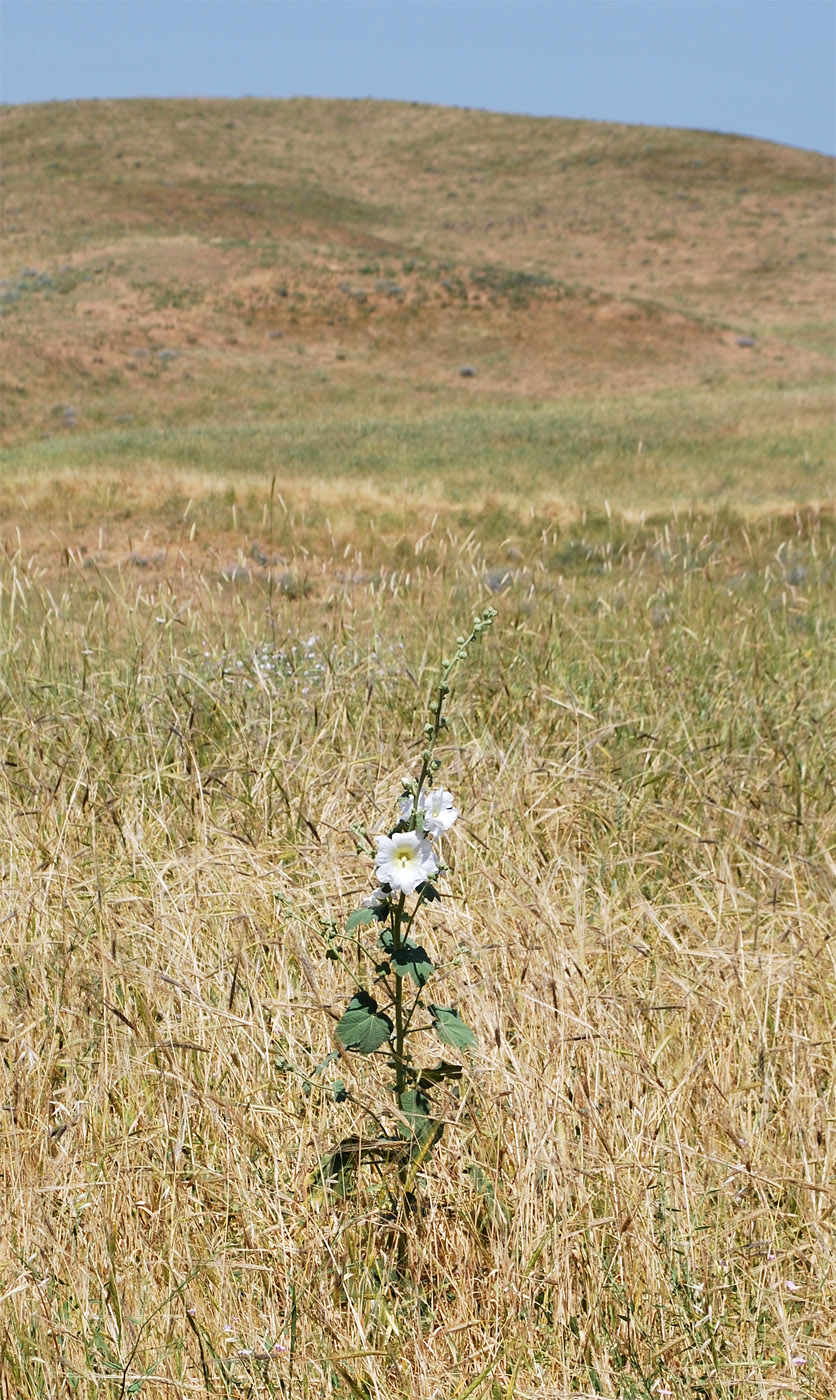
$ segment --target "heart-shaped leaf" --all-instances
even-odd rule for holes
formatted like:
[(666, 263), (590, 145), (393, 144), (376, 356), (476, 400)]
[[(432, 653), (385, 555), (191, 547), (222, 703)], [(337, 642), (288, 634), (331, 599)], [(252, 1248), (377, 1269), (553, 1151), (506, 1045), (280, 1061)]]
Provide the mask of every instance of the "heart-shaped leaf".
[(364, 991), (359, 991), (352, 999), (336, 1027), (335, 1032), (338, 1039), (344, 1048), (357, 1050), (360, 1054), (369, 1054), (376, 1050), (390, 1038), (393, 1030), (393, 1023), (385, 1013), (380, 1012), (374, 998)]
[(440, 1040), (445, 1044), (457, 1049), (465, 1049), (478, 1044), (476, 1035), (461, 1019), (454, 1009), (444, 1008), (431, 1004), (428, 1009), (433, 1018), (434, 1028)]
[(373, 909), (369, 908), (362, 908), (354, 911), (349, 915), (346, 921), (346, 931), (350, 932), (359, 926), (371, 924), (376, 921), (377, 916)]
[(420, 1071), (417, 1083), (418, 1088), (424, 1091), (446, 1080), (461, 1080), (463, 1071), (461, 1065), (451, 1063), (441, 1060), (437, 1066)]
[(400, 1097), (400, 1109), (409, 1124), (399, 1124), (399, 1130), (404, 1137), (417, 1139), (419, 1143), (423, 1144), (436, 1127), (436, 1123), (430, 1116), (430, 1104), (428, 1098), (419, 1090), (407, 1090)]
[(410, 976), (419, 988), (424, 986), (435, 969), (425, 949), (408, 938), (403, 941), (397, 951), (394, 950), (394, 939), (391, 930), (387, 929), (383, 933), (380, 940), (381, 944), (390, 957), (392, 970), (400, 977)]

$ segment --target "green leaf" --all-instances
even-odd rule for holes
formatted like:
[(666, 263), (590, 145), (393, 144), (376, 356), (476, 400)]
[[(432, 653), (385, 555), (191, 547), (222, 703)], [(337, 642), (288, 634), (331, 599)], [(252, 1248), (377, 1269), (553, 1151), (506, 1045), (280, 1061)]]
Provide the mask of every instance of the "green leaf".
[(378, 1010), (378, 1005), (374, 998), (364, 991), (359, 991), (352, 999), (336, 1027), (335, 1032), (338, 1039), (345, 1049), (356, 1049), (360, 1054), (370, 1054), (386, 1042), (390, 1037), (394, 1028), (388, 1016)]
[(340, 1058), (339, 1051), (333, 1050), (328, 1053), (321, 1062), (317, 1065), (313, 1071), (314, 1074), (318, 1074), (328, 1066), (336, 1061)]
[(466, 1049), (477, 1044), (477, 1038), (475, 1034), (460, 1018), (457, 1012), (453, 1009), (430, 1005), (428, 1009), (433, 1018), (434, 1028), (440, 1040), (445, 1044), (457, 1049)]
[(420, 989), (425, 985), (435, 968), (425, 949), (408, 938), (403, 941), (397, 951), (394, 950), (394, 940), (391, 930), (385, 929), (380, 938), (381, 944), (390, 957), (392, 970), (400, 977), (410, 976)]
[(467, 1167), (467, 1172), (475, 1189), (482, 1198), (485, 1221), (506, 1222), (507, 1218), (505, 1210), (497, 1198), (495, 1189), (490, 1179), (477, 1163), (470, 1163)]
[[(337, 1049), (330, 1052), (324, 1059), (311, 1070), (310, 1075), (307, 1080), (303, 1085), (303, 1092), (306, 1096), (310, 1095), (316, 1079), (329, 1065), (340, 1058), (340, 1053)], [(284, 1069), (288, 1071), (292, 1071), (294, 1067), (287, 1062), (281, 1061), (277, 1063), (277, 1069)]]
[(460, 1080), (462, 1076), (462, 1066), (441, 1060), (437, 1066), (421, 1071), (418, 1078), (417, 1083), (419, 1089), (425, 1090), (446, 1080)]
[(374, 911), (369, 908), (362, 908), (352, 912), (348, 917), (346, 921), (346, 932), (350, 932), (359, 926), (371, 924), (375, 922), (377, 917)]
[(416, 1138), (422, 1145), (438, 1125), (430, 1116), (430, 1101), (420, 1090), (407, 1090), (400, 1097), (400, 1109), (409, 1124), (398, 1124), (401, 1135), (407, 1138)]
[(345, 1157), (339, 1147), (332, 1152), (326, 1153), (321, 1159), (311, 1178), (311, 1185), (323, 1187), (327, 1190), (334, 1190), (337, 1195), (344, 1196), (348, 1194), (356, 1162), (350, 1157)]
[(331, 1094), (334, 1102), (339, 1103), (346, 1102), (348, 1097), (344, 1081), (339, 1079), (332, 1082), (331, 1087)]

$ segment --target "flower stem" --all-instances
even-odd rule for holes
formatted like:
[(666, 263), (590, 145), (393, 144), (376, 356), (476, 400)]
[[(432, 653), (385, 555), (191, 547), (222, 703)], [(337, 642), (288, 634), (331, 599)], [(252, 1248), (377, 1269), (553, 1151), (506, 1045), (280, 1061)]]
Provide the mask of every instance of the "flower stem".
[[(404, 1057), (404, 1039), (405, 1033), (403, 995), (403, 978), (395, 971), (394, 984), (395, 1043), (394, 1051), (396, 1079), (395, 1088), (396, 1105), (400, 1113), (407, 1082), (406, 1067)], [(397, 1217), (397, 1271), (400, 1276), (405, 1275), (407, 1262), (407, 1240), (404, 1217), (406, 1209), (409, 1175), (409, 1165), (407, 1160), (402, 1160), (398, 1166), (399, 1199)], [(393, 914), (392, 923), (393, 949), (396, 954), (403, 945), (402, 923), (404, 918), (406, 896), (402, 892)]]
[(444, 704), (450, 692), (450, 678), (458, 663), (465, 660), (471, 645), (491, 627), (496, 617), (496, 610), (489, 606), (480, 617), (476, 619), (469, 635), (457, 639), (457, 649), (452, 658), (443, 662), (435, 706), (431, 707), (428, 721), (425, 727), (426, 747), (422, 755), (422, 765), (416, 790), (414, 812), (417, 817), (419, 799), (424, 786), (433, 769), (434, 750), (440, 734), (446, 723), (443, 718)]
[[(396, 1081), (395, 1092), (398, 1110), (401, 1108), (401, 1099), (406, 1087), (406, 1068), (404, 1062), (403, 978), (395, 971), (394, 986), (395, 1037), (395, 1059)], [(402, 892), (397, 905), (394, 910), (392, 922), (393, 950), (396, 955), (403, 945), (402, 927), (405, 907), (405, 896)]]

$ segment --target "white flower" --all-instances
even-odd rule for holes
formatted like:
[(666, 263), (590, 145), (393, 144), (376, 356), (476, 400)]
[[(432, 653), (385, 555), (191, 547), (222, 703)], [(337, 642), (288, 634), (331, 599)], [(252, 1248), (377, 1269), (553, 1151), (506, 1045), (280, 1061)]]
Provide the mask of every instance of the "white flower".
[[(439, 837), (452, 827), (458, 815), (452, 794), (441, 787), (429, 793), (422, 792), (419, 797), (417, 810), (422, 819), (423, 831), (431, 837)], [(410, 820), (415, 809), (415, 797), (407, 791), (399, 802), (399, 815), (402, 822)]]
[(361, 907), (374, 911), (375, 913), (380, 912), (389, 904), (389, 894), (379, 887), (361, 901)]
[(452, 794), (443, 788), (437, 788), (427, 794), (422, 793), (419, 802), (419, 810), (422, 814), (424, 831), (430, 836), (439, 837), (451, 828), (457, 818), (458, 814)]
[(381, 883), (405, 894), (412, 894), (419, 885), (437, 873), (438, 866), (428, 840), (412, 830), (389, 837), (382, 834), (376, 837), (377, 853), (375, 864), (375, 874)]

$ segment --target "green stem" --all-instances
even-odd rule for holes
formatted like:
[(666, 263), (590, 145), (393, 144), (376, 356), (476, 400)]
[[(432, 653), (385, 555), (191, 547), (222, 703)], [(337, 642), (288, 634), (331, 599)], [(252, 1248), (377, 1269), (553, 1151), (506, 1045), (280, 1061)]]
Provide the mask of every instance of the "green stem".
[[(395, 1066), (396, 1076), (395, 1093), (397, 1108), (400, 1113), (407, 1080), (404, 1056), (404, 1035), (403, 978), (395, 972), (394, 1006), (395, 1020)], [(404, 1218), (408, 1185), (408, 1161), (400, 1161), (398, 1168), (399, 1201), (396, 1218), (397, 1240), (397, 1271), (402, 1277), (405, 1273), (407, 1264), (407, 1243)], [(392, 918), (393, 949), (396, 954), (403, 945), (402, 926), (406, 897), (402, 892)]]
[[(395, 1025), (395, 1056), (396, 1084), (395, 1091), (398, 1110), (401, 1106), (401, 1099), (406, 1087), (406, 1077), (404, 1059), (403, 978), (395, 972), (394, 999)], [(392, 919), (393, 951), (397, 954), (403, 944), (402, 927), (405, 905), (405, 896), (402, 892)]]
[[(465, 659), (472, 643), (491, 626), (497, 613), (490, 607), (475, 621), (469, 636), (457, 638), (457, 649), (452, 659), (443, 662), (435, 701), (424, 729), (426, 744), (423, 752), (420, 773), (414, 792), (412, 812), (407, 827), (414, 832), (418, 827), (420, 798), (425, 785), (439, 764), (434, 759), (435, 748), (446, 722), (443, 717), (444, 704), (450, 691), (450, 678), (457, 664)], [(416, 1009), (423, 1004), (422, 987), (418, 988), (412, 1004), (405, 1013), (403, 978), (394, 970), (394, 1054), (396, 1078), (394, 1090), (398, 1112), (402, 1112), (402, 1102), (408, 1083), (405, 1042)], [(397, 1272), (403, 1277), (407, 1264), (407, 1238), (404, 1226), (407, 1204), (420, 1158), (416, 1158), (413, 1170), (408, 1160), (403, 1160), (398, 1167), (400, 1199), (397, 1223)], [(402, 892), (392, 914), (392, 944), (395, 955), (401, 950), (410, 933), (417, 914), (424, 901), (423, 892), (419, 896), (410, 915), (405, 913), (405, 896)]]
[(417, 818), (417, 804), (424, 786), (433, 768), (434, 749), (445, 722), (442, 717), (443, 708), (450, 691), (450, 678), (457, 665), (466, 659), (470, 647), (483, 633), (489, 629), (496, 617), (496, 610), (488, 607), (480, 618), (476, 619), (469, 635), (457, 639), (457, 649), (452, 658), (443, 663), (435, 707), (430, 710), (430, 716), (425, 729), (427, 744), (422, 756), (422, 764), (415, 796), (415, 805), (411, 825), (414, 829)]
[(422, 996), (423, 988), (419, 987), (416, 993), (411, 1006), (406, 1016), (404, 1023), (404, 1040), (410, 1032), (410, 1023), (418, 1007), (422, 1002)]
[(408, 937), (416, 916), (425, 901), (423, 889), (419, 894), (417, 901), (411, 913), (407, 915), (406, 920), (405, 937)]

